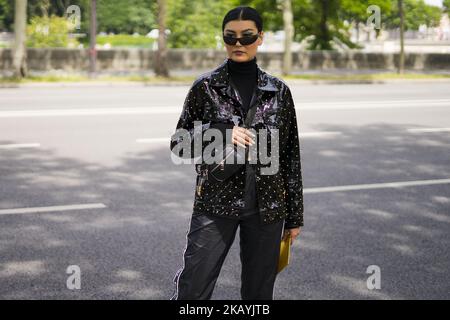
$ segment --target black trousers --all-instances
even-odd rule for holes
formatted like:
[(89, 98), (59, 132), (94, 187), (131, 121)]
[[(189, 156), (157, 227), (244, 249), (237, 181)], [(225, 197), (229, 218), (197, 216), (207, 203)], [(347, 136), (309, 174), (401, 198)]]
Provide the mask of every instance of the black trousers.
[(273, 292), (277, 271), (281, 238), (284, 227), (284, 220), (272, 224), (262, 225), (260, 221), (259, 213), (253, 214), (235, 219), (223, 217), (218, 217), (194, 212), (191, 217), (190, 225), (186, 235), (186, 245), (183, 255), (183, 267), (177, 271), (173, 280), (175, 285), (175, 291), (170, 300), (206, 300), (211, 298), (215, 285), (224, 261), (230, 248), (233, 243), (238, 226), (240, 227), (240, 256), (242, 268), (241, 273), (241, 299), (246, 300), (273, 300)]

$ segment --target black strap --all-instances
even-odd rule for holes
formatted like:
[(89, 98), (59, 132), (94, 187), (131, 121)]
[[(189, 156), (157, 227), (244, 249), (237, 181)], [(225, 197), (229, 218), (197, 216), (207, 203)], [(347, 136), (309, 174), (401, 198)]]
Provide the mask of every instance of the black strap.
[[(252, 106), (252, 104), (256, 98), (256, 88), (255, 90), (254, 88), (253, 93), (250, 103), (250, 108), (247, 112), (246, 117), (244, 121), (244, 126), (245, 128), (249, 128), (253, 120), (256, 110), (257, 105), (255, 102)], [(234, 82), (230, 76), (229, 81), (230, 83), (233, 88), (238, 92), (237, 88)]]
[(256, 97), (256, 92), (254, 91), (250, 104), (251, 104), (251, 106), (247, 113), (244, 123), (244, 127), (248, 128), (250, 127), (253, 120), (254, 116), (256, 112), (257, 104), (255, 103), (252, 105), (253, 102)]
[[(247, 112), (246, 117), (244, 123), (244, 127), (246, 128), (250, 128), (252, 122), (256, 112), (257, 107), (256, 99), (256, 91), (254, 90), (252, 98), (250, 104), (251, 107), (250, 108)], [(246, 148), (245, 151), (245, 159), (246, 165), (248, 160), (247, 161), (249, 150), (249, 148)]]
[[(248, 128), (250, 127), (256, 112), (257, 106), (257, 104), (255, 100), (257, 99), (256, 94), (256, 90), (254, 89), (251, 101), (250, 102), (250, 108), (247, 112), (243, 125), (244, 128)], [(245, 161), (247, 164), (247, 160), (249, 149), (250, 148), (245, 148)], [(233, 88), (237, 91), (236, 87), (230, 77), (230, 79), (229, 80)], [(234, 145), (234, 151), (232, 152), (236, 152), (236, 145)], [(217, 165), (215, 168), (219, 167)], [(224, 149), (225, 150), (226, 146)]]

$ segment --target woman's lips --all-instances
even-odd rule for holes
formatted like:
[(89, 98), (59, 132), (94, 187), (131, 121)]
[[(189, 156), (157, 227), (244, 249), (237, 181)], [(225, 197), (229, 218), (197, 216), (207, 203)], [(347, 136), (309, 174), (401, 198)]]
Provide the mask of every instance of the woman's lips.
[(239, 51), (235, 51), (232, 53), (239, 55), (245, 54), (245, 52)]

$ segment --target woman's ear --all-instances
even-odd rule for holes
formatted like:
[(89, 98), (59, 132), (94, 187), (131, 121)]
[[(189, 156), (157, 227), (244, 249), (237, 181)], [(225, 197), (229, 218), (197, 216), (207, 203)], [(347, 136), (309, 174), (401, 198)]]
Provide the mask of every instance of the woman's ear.
[(261, 30), (260, 37), (258, 39), (258, 46), (262, 45), (263, 41), (264, 32), (262, 31)]

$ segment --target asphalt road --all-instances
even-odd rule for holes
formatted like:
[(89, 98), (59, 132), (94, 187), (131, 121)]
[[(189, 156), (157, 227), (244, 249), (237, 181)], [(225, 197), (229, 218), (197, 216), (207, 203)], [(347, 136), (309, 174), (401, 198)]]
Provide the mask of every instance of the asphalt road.
[[(194, 196), (195, 173), (192, 165), (176, 165), (172, 163), (167, 142), (175, 127), (188, 86), (114, 86), (45, 86), (0, 89), (0, 299), (168, 299), (173, 291), (172, 277), (182, 265), (182, 254)], [(424, 82), (368, 85), (291, 85), (299, 122), (305, 205), (305, 225), (299, 238), (294, 242), (291, 263), (277, 278), (274, 295), (278, 299), (450, 299), (450, 234), (450, 82)], [(224, 264), (212, 299), (240, 299), (239, 234)], [(66, 269), (72, 265), (80, 266), (82, 289), (68, 290)], [(366, 269), (373, 265), (380, 267), (381, 289), (368, 290)]]

